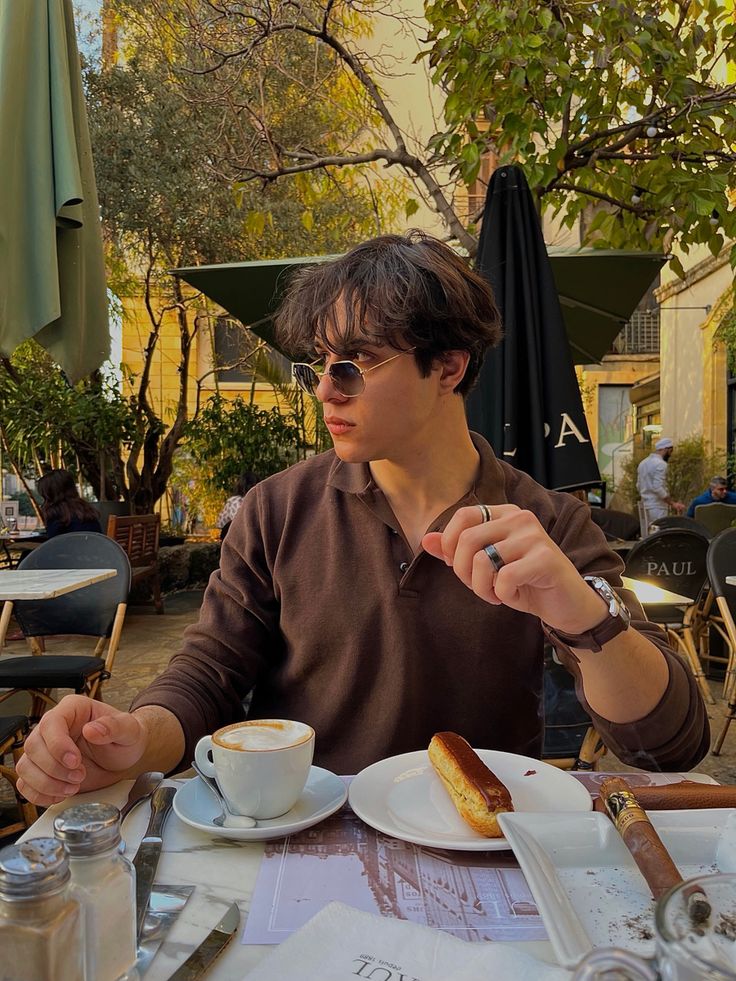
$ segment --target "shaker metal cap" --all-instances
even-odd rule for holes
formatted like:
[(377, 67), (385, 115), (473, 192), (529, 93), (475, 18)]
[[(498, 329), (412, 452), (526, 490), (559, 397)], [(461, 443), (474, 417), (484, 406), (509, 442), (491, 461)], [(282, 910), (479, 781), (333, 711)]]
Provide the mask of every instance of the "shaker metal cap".
[(53, 838), (33, 838), (21, 843), (8, 846), (0, 850), (0, 894), (9, 899), (22, 899), (57, 891), (65, 885), (70, 875), (67, 852), (64, 843)]
[(70, 806), (54, 819), (54, 833), (67, 847), (72, 857), (93, 855), (118, 845), (120, 838), (120, 811), (115, 805), (94, 802)]

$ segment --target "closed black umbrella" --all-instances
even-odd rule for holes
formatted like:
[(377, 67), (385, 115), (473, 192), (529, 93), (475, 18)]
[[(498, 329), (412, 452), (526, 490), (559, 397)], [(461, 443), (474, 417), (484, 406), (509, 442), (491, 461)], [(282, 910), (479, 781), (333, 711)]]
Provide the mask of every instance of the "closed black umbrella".
[(600, 483), (600, 474), (591, 443), (555, 283), (540, 224), (527, 182), (520, 168), (511, 166), (497, 169), (490, 182), (486, 196), (476, 269), (491, 283), (503, 320), (504, 338), (499, 346), (487, 354), (476, 386), (467, 400), (469, 427), (487, 437), (497, 455), (550, 489), (574, 489)]

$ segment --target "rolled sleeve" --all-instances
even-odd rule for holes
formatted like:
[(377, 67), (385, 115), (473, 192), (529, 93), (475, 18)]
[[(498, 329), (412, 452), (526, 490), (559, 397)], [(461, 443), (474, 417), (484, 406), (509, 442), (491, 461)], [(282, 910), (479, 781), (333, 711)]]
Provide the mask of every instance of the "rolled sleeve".
[(605, 744), (624, 763), (649, 770), (689, 770), (708, 753), (710, 736), (708, 719), (705, 705), (692, 672), (683, 658), (670, 647), (665, 630), (646, 619), (644, 611), (634, 593), (623, 588), (621, 582), (622, 562), (608, 547), (601, 531), (580, 509), (585, 507), (575, 502), (578, 507), (563, 515), (562, 532), (552, 530), (551, 534), (582, 575), (600, 575), (612, 584), (628, 607), (632, 616), (630, 627), (649, 639), (662, 653), (667, 662), (669, 673), (668, 685), (660, 701), (648, 715), (634, 722), (622, 724), (609, 721), (593, 711), (585, 698), (578, 661), (573, 651), (561, 644), (555, 644), (560, 662), (574, 675), (577, 697), (586, 710)]
[(664, 630), (646, 620), (632, 620), (630, 628), (638, 631), (658, 647), (667, 661), (669, 676), (668, 684), (659, 702), (649, 714), (637, 721), (622, 724), (609, 721), (592, 710), (585, 697), (579, 666), (574, 654), (568, 649), (560, 646), (557, 651), (560, 661), (574, 675), (576, 694), (606, 746), (625, 764), (648, 770), (685, 771), (691, 769), (704, 758), (709, 749), (710, 733), (706, 709), (693, 675), (684, 660), (668, 646)]

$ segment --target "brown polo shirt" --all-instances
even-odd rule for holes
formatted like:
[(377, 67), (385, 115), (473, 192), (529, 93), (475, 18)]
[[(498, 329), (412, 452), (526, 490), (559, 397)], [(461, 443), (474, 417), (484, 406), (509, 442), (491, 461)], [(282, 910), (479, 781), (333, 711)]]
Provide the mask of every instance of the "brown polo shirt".
[[(185, 764), (191, 759), (198, 738), (243, 717), (242, 700), (253, 689), (250, 718), (282, 717), (310, 723), (317, 733), (315, 762), (338, 773), (353, 773), (381, 758), (426, 747), (434, 731), (455, 730), (475, 746), (539, 756), (543, 731), (542, 679), (544, 635), (538, 618), (480, 600), (442, 563), (423, 551), (414, 556), (386, 500), (365, 465), (342, 463), (331, 450), (259, 483), (247, 495), (222, 546), (221, 567), (210, 579), (198, 623), (186, 629), (182, 648), (165, 671), (132, 705), (161, 704), (178, 716), (186, 736)], [(671, 680), (659, 707), (635, 725), (613, 725), (593, 715), (597, 727), (614, 753), (640, 767), (671, 769), (690, 768), (707, 752), (708, 720), (697, 688), (682, 660), (668, 649), (663, 631), (645, 620), (632, 595), (626, 597), (634, 615), (633, 625), (666, 652)], [(590, 520), (588, 508), (570, 495), (546, 491), (525, 474), (497, 460), (484, 439), (473, 436), (482, 460), (477, 483), (470, 493), (438, 518), (428, 531), (442, 529), (458, 506), (511, 503), (534, 511), (542, 525), (583, 574), (597, 574), (620, 586), (621, 560), (607, 548), (603, 533)], [(561, 650), (562, 662), (575, 673), (575, 660)]]

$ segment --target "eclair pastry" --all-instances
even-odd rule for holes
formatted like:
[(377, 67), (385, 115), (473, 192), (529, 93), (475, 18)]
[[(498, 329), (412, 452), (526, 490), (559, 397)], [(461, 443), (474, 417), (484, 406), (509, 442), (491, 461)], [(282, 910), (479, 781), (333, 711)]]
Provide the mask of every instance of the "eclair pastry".
[(482, 761), (465, 739), (453, 732), (442, 732), (434, 735), (428, 747), (429, 759), (442, 782), (459, 814), (470, 827), (485, 837), (494, 838), (503, 836), (497, 820), (497, 814), (514, 810), (509, 790)]

